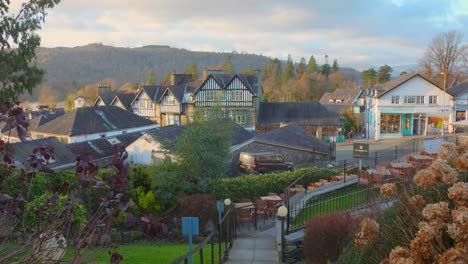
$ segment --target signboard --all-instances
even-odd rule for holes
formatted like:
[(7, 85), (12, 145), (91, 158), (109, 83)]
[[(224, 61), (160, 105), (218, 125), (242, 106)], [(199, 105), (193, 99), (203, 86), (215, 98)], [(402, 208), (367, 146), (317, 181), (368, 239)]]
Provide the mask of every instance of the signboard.
[(367, 143), (353, 143), (353, 158), (361, 159), (370, 157), (369, 156), (369, 144)]
[(194, 235), (198, 235), (199, 233), (199, 221), (198, 217), (182, 217), (182, 234), (185, 235), (189, 236)]

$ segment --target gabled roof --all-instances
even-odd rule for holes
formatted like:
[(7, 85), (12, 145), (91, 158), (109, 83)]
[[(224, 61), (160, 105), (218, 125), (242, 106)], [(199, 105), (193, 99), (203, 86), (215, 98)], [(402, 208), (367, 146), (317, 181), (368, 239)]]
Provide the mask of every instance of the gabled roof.
[(182, 134), (185, 128), (185, 126), (173, 125), (169, 125), (171, 126), (166, 126), (160, 127), (153, 129), (147, 131), (147, 133), (151, 135), (154, 139), (167, 144), (170, 150), (174, 150), (177, 137)]
[(135, 132), (133, 133), (129, 133), (107, 138), (102, 138), (93, 140), (74, 143), (68, 144), (66, 146), (68, 150), (76, 156), (81, 155), (91, 155), (93, 160), (104, 158), (112, 157), (117, 146), (127, 147), (135, 141), (142, 136), (143, 132)]
[(183, 81), (176, 85), (168, 85), (160, 97), (158, 101), (158, 103), (161, 101), (165, 94), (169, 92), (174, 96), (179, 103), (182, 103), (183, 101), (184, 94), (190, 93), (194, 93), (195, 90), (200, 86), (203, 81), (202, 79), (196, 79), (198, 80), (190, 79), (184, 79)]
[(234, 146), (253, 138), (254, 135), (246, 130), (241, 126), (237, 124), (233, 121), (230, 119), (229, 119), (234, 125), (233, 124), (234, 129), (234, 133), (232, 142), (232, 146)]
[(327, 145), (313, 135), (308, 132), (301, 126), (295, 124), (291, 124), (268, 132), (256, 135), (253, 139), (254, 141), (286, 146), (302, 149), (309, 151), (316, 151), (321, 152), (328, 153), (329, 149), (328, 145)]
[(332, 92), (328, 92), (323, 95), (319, 102), (322, 104), (327, 104), (331, 103), (328, 101), (337, 99), (341, 100), (345, 100), (339, 104), (349, 105), (353, 104), (356, 99), (362, 90), (358, 89), (338, 89)]
[(96, 105), (100, 99), (103, 101), (106, 106), (110, 105), (113, 100), (115, 96), (114, 94), (110, 93), (111, 94), (99, 95), (97, 96), (92, 105), (95, 106), (97, 106)]
[(413, 78), (417, 76), (428, 82), (438, 88), (442, 90), (444, 90), (438, 86), (438, 85), (427, 79), (423, 76), (417, 72), (413, 72), (413, 73), (404, 74), (378, 86), (374, 87), (374, 89), (378, 91), (377, 97), (379, 98), (401, 85)]
[(468, 90), (468, 79), (467, 79), (462, 82), (448, 89), (447, 90), (448, 93), (454, 96), (458, 96), (457, 95), (462, 93), (463, 92), (467, 92)]
[(231, 82), (235, 79), (237, 78), (255, 95), (257, 95), (259, 87), (258, 86), (258, 79), (257, 75), (236, 74), (216, 73), (210, 73), (203, 81), (203, 83), (199, 86), (195, 92), (195, 93), (199, 91), (200, 89), (209, 78), (213, 78), (216, 82), (221, 88), (222, 89), (226, 89)]
[(260, 108), (258, 124), (265, 125), (278, 125), (281, 123), (293, 123), (307, 125), (336, 125), (340, 123), (340, 115), (336, 113), (328, 111), (325, 107), (318, 102), (265, 102), (267, 103), (262, 103)]
[(160, 98), (164, 90), (165, 90), (163, 86), (159, 85), (142, 85), (137, 92), (130, 104), (130, 106), (133, 105), (140, 95), (140, 94), (144, 92), (145, 93), (151, 98), (153, 102), (155, 102), (159, 101)]
[[(37, 116), (29, 121), (28, 131), (33, 131), (39, 127), (40, 126), (64, 114), (59, 113), (61, 114), (41, 114)], [(12, 131), (7, 130), (3, 132), (3, 134), (8, 135), (13, 138), (19, 138), (18, 133), (16, 128), (15, 128), (11, 130)]]
[(153, 122), (130, 112), (115, 106), (109, 106), (99, 107), (95, 107), (83, 107), (67, 113), (41, 126), (34, 130), (35, 133), (43, 133), (59, 135), (72, 136), (108, 132), (113, 131), (153, 125), (157, 125)]
[(75, 161), (75, 155), (67, 149), (65, 145), (59, 142), (58, 138), (52, 137), (45, 138), (29, 141), (10, 144), (14, 151), (14, 157), (19, 163), (24, 164), (24, 162), (33, 152), (33, 148), (49, 145), (53, 147), (53, 152), (54, 156), (53, 158), (54, 162), (49, 165), (50, 168), (53, 168), (63, 166), (69, 164), (69, 167), (73, 166)]
[(118, 100), (122, 103), (127, 110), (130, 109), (131, 103), (134, 99), (136, 96), (136, 92), (130, 92), (132, 93), (127, 93), (117, 94), (110, 103), (109, 105), (115, 104), (113, 103), (117, 100)]

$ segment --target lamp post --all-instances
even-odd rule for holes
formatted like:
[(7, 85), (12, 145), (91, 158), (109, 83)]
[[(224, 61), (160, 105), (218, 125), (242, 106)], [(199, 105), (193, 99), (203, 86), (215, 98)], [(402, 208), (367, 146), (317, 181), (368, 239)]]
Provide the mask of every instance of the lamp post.
[(445, 93), (446, 85), (446, 74), (443, 72), (440, 73), (444, 76), (443, 88), (444, 90), (443, 101), (442, 118), (442, 133), (441, 131), (442, 141), (444, 138), (444, 127), (445, 111), (445, 103), (446, 91)]
[(288, 213), (288, 209), (284, 206), (280, 206), (278, 209), (277, 214), (281, 221), (281, 254), (282, 262), (285, 263), (285, 250), (284, 231), (284, 221)]

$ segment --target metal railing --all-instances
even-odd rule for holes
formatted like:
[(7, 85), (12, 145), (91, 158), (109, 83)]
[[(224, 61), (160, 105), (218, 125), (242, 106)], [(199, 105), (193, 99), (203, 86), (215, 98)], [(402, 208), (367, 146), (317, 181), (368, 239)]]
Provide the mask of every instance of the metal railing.
[[(232, 247), (234, 241), (237, 237), (237, 231), (236, 222), (237, 216), (235, 211), (228, 209), (217, 226), (217, 230), (213, 230), (198, 246), (189, 252), (178, 258), (170, 263), (175, 264), (179, 264), (181, 263), (188, 264), (191, 257), (198, 255), (200, 264), (207, 263), (224, 263), (224, 262), (229, 254), (229, 251)], [(211, 258), (209, 262), (204, 259), (205, 250), (210, 250)], [(215, 251), (218, 251), (218, 254), (216, 258)], [(217, 231), (217, 234), (214, 232)]]

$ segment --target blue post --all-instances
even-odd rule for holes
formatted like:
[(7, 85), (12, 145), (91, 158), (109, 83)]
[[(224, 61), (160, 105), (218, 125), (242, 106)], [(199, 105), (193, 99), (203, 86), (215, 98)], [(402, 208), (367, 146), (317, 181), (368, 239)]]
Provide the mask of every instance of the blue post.
[[(192, 229), (191, 224), (188, 230), (189, 244), (189, 252), (191, 252), (193, 247), (192, 244)], [(192, 254), (190, 254), (189, 259), (189, 263), (192, 264), (193, 264)]]

